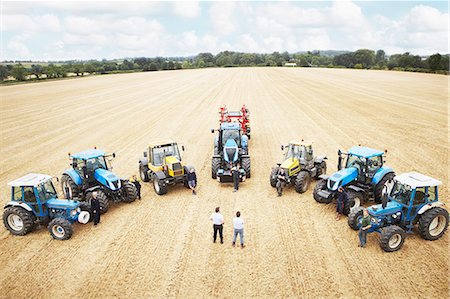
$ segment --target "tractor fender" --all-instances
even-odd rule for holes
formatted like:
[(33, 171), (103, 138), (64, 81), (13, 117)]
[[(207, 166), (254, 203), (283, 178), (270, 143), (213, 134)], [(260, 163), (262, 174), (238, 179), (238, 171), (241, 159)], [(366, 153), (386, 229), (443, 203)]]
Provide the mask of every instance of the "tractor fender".
[(243, 155), (241, 155), (241, 158), (249, 158), (251, 157), (247, 154)]
[(354, 185), (349, 185), (345, 187), (347, 188), (345, 189), (349, 189), (352, 190), (356, 192), (361, 192), (365, 194), (365, 189), (359, 187)]
[(23, 208), (28, 211), (31, 212), (32, 212), (32, 208), (27, 204), (23, 202), (9, 201), (4, 207), (4, 208), (11, 207), (19, 207)]
[(164, 180), (166, 178), (166, 174), (162, 171), (158, 171), (154, 173), (159, 180)]
[(242, 135), (241, 138), (241, 144), (242, 148), (247, 149), (248, 145), (248, 137), (246, 135)]
[(70, 176), (73, 181), (74, 181), (77, 186), (80, 186), (82, 183), (82, 179), (80, 175), (72, 168), (64, 171), (63, 174)]
[(317, 156), (316, 158), (315, 156), (314, 162), (315, 164), (319, 164), (323, 162), (325, 161), (323, 160), (327, 160), (327, 157), (325, 156)]
[(93, 187), (86, 189), (85, 193), (92, 192), (97, 190), (101, 190), (104, 189), (100, 186), (93, 186)]
[(327, 175), (323, 174), (325, 175), (321, 175), (318, 177), (319, 179), (328, 180), (328, 178), (331, 176)]
[(195, 169), (193, 166), (189, 165), (185, 165), (184, 168), (185, 174), (187, 174), (190, 170), (194, 168)]
[(390, 173), (394, 173), (394, 171), (392, 168), (383, 166), (377, 171), (372, 180), (372, 184), (376, 185), (377, 184), (381, 181), (386, 174)]
[(446, 205), (442, 202), (432, 202), (434, 203), (430, 203), (423, 206), (419, 209), (418, 214), (420, 215), (433, 208), (445, 206), (443, 205)]
[(148, 165), (148, 158), (143, 157), (143, 158), (140, 159), (139, 163), (146, 166)]
[(214, 159), (215, 158), (219, 158), (219, 159), (223, 158), (219, 155), (213, 155), (212, 158)]

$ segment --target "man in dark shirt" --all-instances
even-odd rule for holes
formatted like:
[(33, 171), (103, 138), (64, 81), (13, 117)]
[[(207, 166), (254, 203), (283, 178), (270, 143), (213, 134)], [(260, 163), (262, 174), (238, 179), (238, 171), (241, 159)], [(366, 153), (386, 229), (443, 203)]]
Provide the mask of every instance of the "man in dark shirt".
[(279, 197), (282, 196), (282, 192), (284, 187), (285, 187), (287, 179), (287, 176), (285, 170), (282, 168), (280, 168), (278, 173), (277, 176), (277, 180), (276, 187), (278, 194)]
[(368, 231), (371, 227), (371, 218), (369, 214), (367, 209), (364, 209), (363, 212), (363, 216), (360, 229), (358, 234), (360, 242), (359, 247), (360, 247), (364, 248), (366, 244), (367, 234)]
[(239, 188), (240, 174), (240, 168), (238, 163), (237, 166), (236, 166), (231, 169), (232, 173), (233, 180), (234, 186), (234, 191), (232, 192), (237, 192)]
[(131, 179), (130, 178), (130, 182), (134, 184), (136, 188), (137, 194), (139, 201), (141, 198), (141, 185), (139, 181), (139, 180), (136, 175), (133, 175)]
[(193, 169), (192, 167), (187, 174), (187, 180), (189, 188), (192, 190), (192, 194), (195, 195), (196, 195), (196, 190), (195, 190), (197, 183), (197, 178), (194, 167)]
[(100, 224), (100, 204), (98, 198), (98, 193), (99, 192), (95, 191), (92, 193), (91, 204), (91, 209), (93, 217), (94, 225), (97, 225), (99, 222)]
[(336, 207), (336, 220), (340, 220), (341, 215), (344, 214), (344, 206), (348, 199), (348, 196), (346, 192), (343, 187), (339, 187), (338, 190), (337, 202)]

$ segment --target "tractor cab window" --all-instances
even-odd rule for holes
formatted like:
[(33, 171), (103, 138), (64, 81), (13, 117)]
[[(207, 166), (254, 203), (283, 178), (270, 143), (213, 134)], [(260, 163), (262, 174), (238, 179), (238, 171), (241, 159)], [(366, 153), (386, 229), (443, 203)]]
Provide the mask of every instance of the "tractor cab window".
[(57, 197), (57, 194), (55, 189), (51, 181), (50, 180), (48, 181), (43, 183), (38, 186), (37, 187), (38, 193), (41, 200), (48, 200)]
[(414, 198), (413, 205), (419, 205), (424, 204), (426, 200), (426, 196), (425, 187), (419, 187), (421, 188), (416, 188), (416, 192)]
[(86, 160), (86, 166), (87, 170), (93, 171), (99, 168), (106, 169), (108, 169), (106, 163), (105, 159), (103, 156), (99, 156), (101, 157), (91, 158)]
[(374, 156), (376, 157), (372, 157), (367, 160), (369, 171), (370, 172), (376, 172), (382, 165), (382, 157), (380, 156)]
[(309, 161), (313, 159), (313, 152), (312, 145), (311, 147), (310, 145), (306, 147), (305, 150), (305, 156), (307, 161)]
[(361, 157), (353, 155), (348, 155), (346, 166), (346, 168), (354, 167), (358, 169), (360, 171), (365, 168), (366, 160), (364, 157)]
[(23, 197), (25, 202), (29, 202), (31, 203), (36, 202), (36, 197), (33, 190), (35, 188), (31, 187), (24, 187), (23, 190)]
[(84, 160), (80, 159), (74, 159), (74, 161), (73, 161), (76, 165), (76, 167), (74, 167), (75, 170), (81, 173), (82, 173), (83, 169), (83, 167), (85, 164)]
[(178, 160), (182, 160), (180, 154), (176, 145), (168, 145), (170, 146), (166, 146), (158, 148), (153, 148), (152, 164), (156, 166), (159, 166), (163, 165), (163, 161), (164, 157), (172, 156), (178, 159)]
[(22, 201), (22, 188), (20, 187), (13, 187), (13, 200), (16, 201)]
[(412, 190), (410, 186), (401, 184), (402, 183), (396, 182), (395, 183), (390, 194), (391, 198), (395, 201), (402, 204), (407, 205), (409, 204), (409, 201), (411, 197)]
[(428, 202), (431, 202), (436, 200), (436, 191), (437, 187), (436, 186), (434, 187), (428, 187)]
[(222, 133), (222, 141), (224, 146), (226, 142), (229, 139), (233, 139), (239, 147), (240, 145), (240, 131), (238, 130), (223, 130)]
[(286, 159), (294, 157), (295, 158), (300, 159), (304, 157), (305, 157), (305, 147), (291, 144), (291, 146), (290, 144), (288, 150), (286, 153)]

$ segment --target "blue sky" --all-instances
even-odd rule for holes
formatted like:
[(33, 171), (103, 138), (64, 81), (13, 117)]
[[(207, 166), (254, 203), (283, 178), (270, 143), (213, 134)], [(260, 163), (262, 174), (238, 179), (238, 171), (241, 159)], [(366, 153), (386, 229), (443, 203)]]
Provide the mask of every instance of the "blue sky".
[(449, 53), (449, 23), (448, 1), (295, 1), (289, 2), (275, 1), (229, 2), (153, 2), (85, 1), (19, 2), (1, 1), (1, 60), (52, 60), (117, 58), (143, 56), (186, 56), (204, 52), (217, 53), (224, 50), (269, 53), (276, 51), (339, 50), (355, 50), (360, 48), (383, 49), (389, 54), (404, 52), (427, 55), (438, 52)]

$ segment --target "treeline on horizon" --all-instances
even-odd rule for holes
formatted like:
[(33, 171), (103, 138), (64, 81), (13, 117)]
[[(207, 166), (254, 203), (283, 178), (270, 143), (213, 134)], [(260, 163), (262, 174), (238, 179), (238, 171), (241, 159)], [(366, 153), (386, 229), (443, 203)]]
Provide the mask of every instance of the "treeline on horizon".
[(143, 57), (120, 60), (107, 60), (71, 61), (52, 63), (17, 62), (9, 61), (3, 62), (0, 66), (0, 78), (2, 82), (37, 80), (78, 76), (127, 72), (172, 70), (214, 67), (237, 67), (260, 66), (278, 67), (287, 66), (368, 69), (383, 70), (392, 70), (449, 74), (449, 54), (443, 55), (437, 53), (425, 58), (418, 55), (413, 55), (408, 52), (401, 54), (394, 54), (389, 56), (382, 50), (375, 51), (367, 49), (360, 49), (354, 52), (336, 51), (317, 51), (302, 53), (274, 52), (270, 54), (262, 54), (225, 51), (214, 55), (210, 53), (201, 53), (194, 57), (165, 57), (147, 58)]

